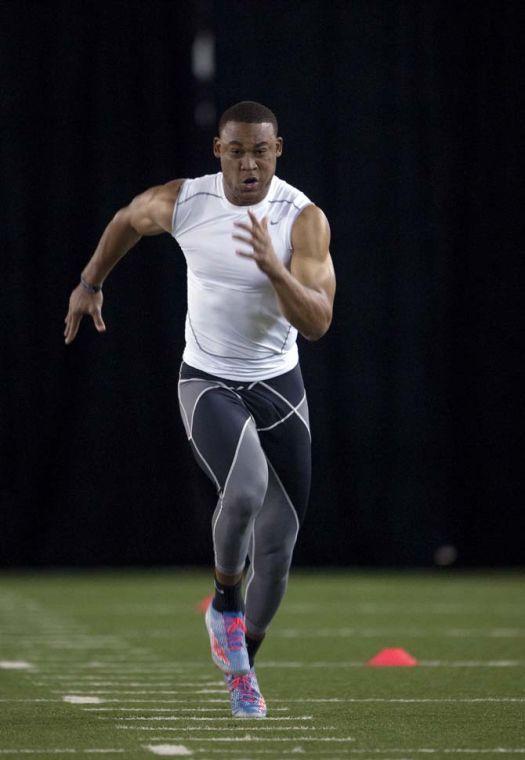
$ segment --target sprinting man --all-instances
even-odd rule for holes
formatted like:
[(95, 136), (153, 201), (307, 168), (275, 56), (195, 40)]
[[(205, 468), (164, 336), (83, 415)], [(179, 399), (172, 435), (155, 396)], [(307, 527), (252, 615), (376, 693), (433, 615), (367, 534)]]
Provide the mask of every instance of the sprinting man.
[[(325, 214), (302, 193), (275, 175), (277, 158), (282, 154), (283, 144), (273, 112), (257, 102), (242, 101), (222, 114), (212, 148), (222, 171), (192, 179), (178, 179), (147, 190), (118, 211), (105, 230), (71, 297), (65, 323), (65, 343), (73, 342), (84, 314), (90, 314), (99, 333), (106, 330), (102, 315), (102, 284), (115, 265), (142, 236), (170, 233), (179, 243), (187, 262), (188, 302), (184, 350), (178, 387), (181, 416), (195, 459), (217, 488), (218, 500), (212, 520), (215, 567), (215, 595), (205, 615), (213, 662), (224, 672), (235, 717), (266, 717), (266, 708), (254, 670), (254, 658), (284, 595), (295, 542), (306, 509), (310, 486), (310, 437), (308, 409), (296, 342), (298, 331), (309, 341), (321, 338), (330, 327), (336, 279), (329, 250), (330, 232)], [(243, 598), (242, 581), (248, 558), (249, 564)]]

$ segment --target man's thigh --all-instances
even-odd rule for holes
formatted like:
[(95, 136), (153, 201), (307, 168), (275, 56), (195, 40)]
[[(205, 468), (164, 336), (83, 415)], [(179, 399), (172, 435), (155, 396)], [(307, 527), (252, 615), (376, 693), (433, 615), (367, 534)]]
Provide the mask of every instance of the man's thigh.
[(300, 522), (303, 521), (309, 498), (311, 478), (311, 450), (310, 439), (307, 429), (295, 418), (290, 418), (271, 431), (259, 432), (259, 436), (263, 450), (275, 474), (282, 485), (296, 512)]
[(179, 381), (179, 401), (181, 413), (187, 436), (197, 462), (219, 491), (224, 488), (245, 426), (251, 415), (240, 398), (230, 390), (212, 381), (197, 379), (186, 379)]
[(259, 382), (246, 392), (240, 391), (246, 401), (246, 405), (254, 417), (262, 447), (269, 462), (292, 504), (301, 522), (306, 510), (310, 491), (311, 473), (311, 444), (308, 405), (299, 365), (295, 369), (279, 377)]

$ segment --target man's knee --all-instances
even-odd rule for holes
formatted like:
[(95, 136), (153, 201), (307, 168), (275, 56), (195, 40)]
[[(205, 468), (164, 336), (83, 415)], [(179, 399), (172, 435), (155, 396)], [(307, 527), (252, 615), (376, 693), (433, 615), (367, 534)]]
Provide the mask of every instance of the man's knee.
[(268, 548), (258, 555), (255, 562), (257, 574), (262, 575), (266, 578), (268, 582), (277, 584), (286, 580), (289, 572), (292, 560), (293, 546), (275, 546), (277, 547)]
[(248, 476), (248, 474), (242, 482), (239, 482), (226, 489), (224, 496), (225, 507), (243, 523), (247, 523), (254, 518), (263, 505), (267, 487), (267, 471), (261, 470)]

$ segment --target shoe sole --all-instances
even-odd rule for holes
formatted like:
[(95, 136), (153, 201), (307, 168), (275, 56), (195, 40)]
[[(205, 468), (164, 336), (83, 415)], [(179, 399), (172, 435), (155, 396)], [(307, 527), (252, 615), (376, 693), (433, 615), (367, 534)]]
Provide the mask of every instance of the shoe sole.
[(267, 717), (266, 714), (247, 714), (243, 713), (237, 714), (232, 712), (232, 717), (236, 718), (245, 719), (263, 719)]

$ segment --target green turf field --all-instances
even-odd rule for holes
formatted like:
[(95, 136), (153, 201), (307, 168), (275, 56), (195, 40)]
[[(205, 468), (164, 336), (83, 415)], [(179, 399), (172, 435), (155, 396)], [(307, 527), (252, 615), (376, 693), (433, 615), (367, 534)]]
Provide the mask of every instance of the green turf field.
[[(232, 720), (220, 674), (211, 664), (203, 620), (195, 605), (211, 590), (208, 573), (168, 570), (158, 571), (0, 573), (0, 758), (56, 758), (69, 755), (145, 758), (161, 755), (262, 760), (293, 755), (327, 759), (390, 760), (510, 757), (525, 754), (525, 619), (525, 585), (519, 573), (293, 573), (286, 600), (260, 653), (257, 671), (269, 707), (268, 720)], [(364, 663), (384, 647), (402, 647), (419, 660), (417, 667), (371, 668)]]

